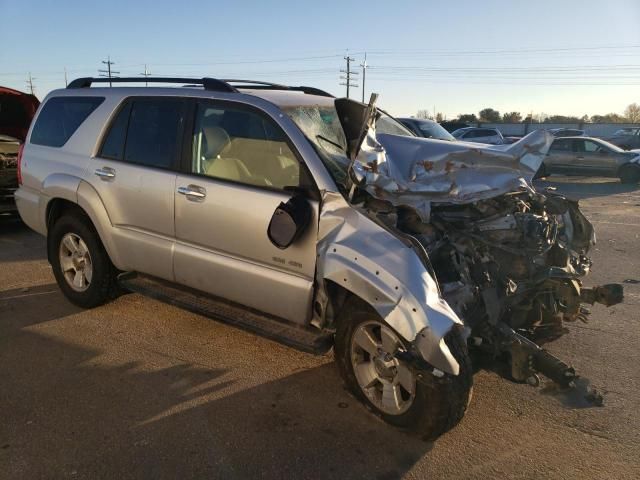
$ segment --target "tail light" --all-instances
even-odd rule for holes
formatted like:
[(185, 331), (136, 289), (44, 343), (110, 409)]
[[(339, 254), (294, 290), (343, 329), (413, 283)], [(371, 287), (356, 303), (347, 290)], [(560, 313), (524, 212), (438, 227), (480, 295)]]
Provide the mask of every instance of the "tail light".
[(22, 161), (23, 155), (24, 143), (22, 143), (19, 148), (17, 160), (17, 176), (18, 184), (21, 185), (23, 184), (22, 173)]

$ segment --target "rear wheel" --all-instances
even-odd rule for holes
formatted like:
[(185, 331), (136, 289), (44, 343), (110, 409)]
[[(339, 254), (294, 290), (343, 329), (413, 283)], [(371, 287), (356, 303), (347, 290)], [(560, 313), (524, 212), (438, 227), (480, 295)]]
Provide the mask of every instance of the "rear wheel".
[(48, 239), (49, 257), (51, 261), (53, 272), (60, 289), (71, 302), (84, 308), (91, 308), (102, 304), (117, 295), (116, 277), (117, 271), (111, 262), (103, 246), (97, 233), (88, 219), (78, 215), (65, 215), (56, 221), (49, 233)]
[(428, 372), (419, 381), (415, 371), (394, 356), (396, 350), (405, 348), (404, 342), (398, 334), (380, 318), (376, 312), (358, 299), (348, 302), (341, 314), (336, 332), (335, 347), (336, 360), (341, 374), (349, 390), (377, 415), (390, 424), (416, 432), (428, 440), (433, 440), (455, 426), (463, 417), (471, 397), (472, 385), (472, 370), (465, 342), (457, 331), (452, 331), (445, 340), (451, 351), (460, 364), (460, 372), (458, 376), (446, 375), (439, 379)]
[(627, 184), (631, 184), (640, 182), (640, 166), (634, 165), (627, 165), (620, 168), (619, 176), (621, 183)]

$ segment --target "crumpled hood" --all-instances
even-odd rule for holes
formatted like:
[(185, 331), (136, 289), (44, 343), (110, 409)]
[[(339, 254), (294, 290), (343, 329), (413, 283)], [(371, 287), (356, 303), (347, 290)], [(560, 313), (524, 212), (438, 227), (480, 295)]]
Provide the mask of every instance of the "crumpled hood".
[(468, 203), (516, 191), (532, 189), (531, 182), (554, 139), (553, 135), (541, 130), (533, 132), (514, 144), (494, 146), (461, 142), (451, 142), (376, 133), (370, 130), (354, 163), (354, 172), (362, 187), (375, 197), (388, 201), (395, 205), (413, 206), (424, 221), (428, 221), (431, 203)]

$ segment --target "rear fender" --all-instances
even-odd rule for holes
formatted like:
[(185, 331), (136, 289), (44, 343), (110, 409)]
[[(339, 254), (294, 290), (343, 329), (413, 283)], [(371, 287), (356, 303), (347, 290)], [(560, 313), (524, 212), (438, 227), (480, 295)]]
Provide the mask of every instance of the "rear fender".
[(91, 220), (114, 266), (121, 270), (125, 270), (126, 267), (121, 258), (116, 242), (114, 242), (111, 232), (113, 226), (107, 211), (97, 191), (88, 182), (82, 181), (78, 184), (77, 199), (77, 203), (87, 214)]

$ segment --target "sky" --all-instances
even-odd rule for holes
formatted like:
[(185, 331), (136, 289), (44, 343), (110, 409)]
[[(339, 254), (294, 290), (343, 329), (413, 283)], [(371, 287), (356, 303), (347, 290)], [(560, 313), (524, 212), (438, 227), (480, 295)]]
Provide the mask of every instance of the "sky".
[(69, 80), (83, 76), (96, 76), (109, 56), (120, 76), (140, 75), (146, 67), (152, 75), (258, 79), (293, 85), (315, 86), (344, 97), (346, 88), (340, 85), (340, 70), (346, 68), (345, 56), (353, 57), (352, 68), (359, 72), (350, 96), (361, 99), (362, 68), (365, 52), (367, 60), (365, 91), (367, 98), (372, 91), (380, 94), (379, 105), (396, 116), (412, 115), (422, 108), (442, 113), (448, 118), (489, 107), (502, 111), (572, 115), (622, 113), (629, 103), (640, 103), (640, 0), (536, 0), (376, 1), (251, 1), (240, 2), (140, 0), (94, 2), (80, 1), (0, 0), (0, 85), (28, 91), (27, 79), (31, 73), (36, 95), (41, 99), (52, 89), (65, 87), (65, 68)]

